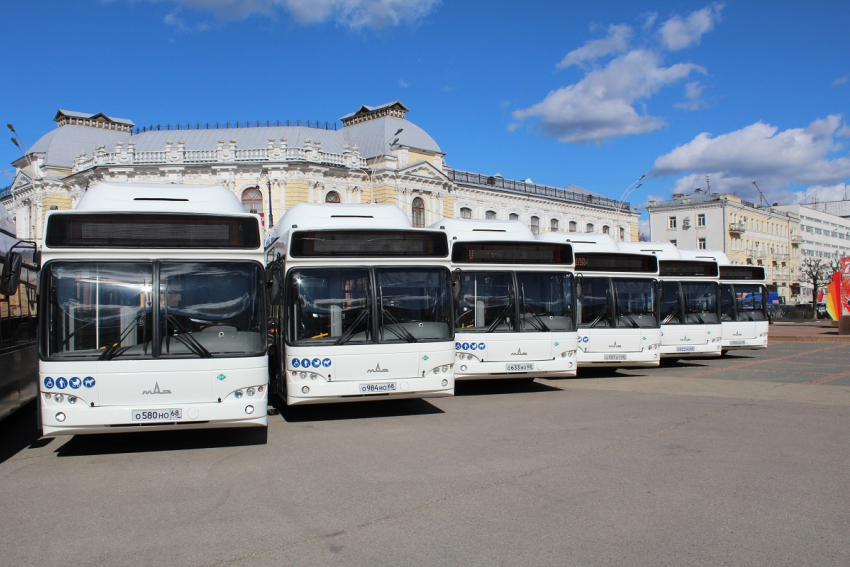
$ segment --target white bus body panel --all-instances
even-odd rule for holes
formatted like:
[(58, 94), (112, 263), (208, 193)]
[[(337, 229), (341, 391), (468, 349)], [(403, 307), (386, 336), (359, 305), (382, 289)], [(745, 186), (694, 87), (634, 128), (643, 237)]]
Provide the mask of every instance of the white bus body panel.
[[(288, 405), (412, 398), (446, 397), (454, 395), (454, 374), (451, 368), (455, 361), (455, 354), (452, 342), (404, 343), (302, 347), (290, 346), (285, 347), (287, 400)], [(379, 391), (368, 392), (369, 387)]]
[[(537, 332), (489, 333), (456, 333), (455, 347), (458, 358), (455, 371), (456, 380), (471, 380), (501, 378), (570, 377), (576, 376), (577, 362), (574, 354), (578, 347), (577, 332), (557, 331), (541, 333)], [(524, 364), (532, 367), (522, 368)]]

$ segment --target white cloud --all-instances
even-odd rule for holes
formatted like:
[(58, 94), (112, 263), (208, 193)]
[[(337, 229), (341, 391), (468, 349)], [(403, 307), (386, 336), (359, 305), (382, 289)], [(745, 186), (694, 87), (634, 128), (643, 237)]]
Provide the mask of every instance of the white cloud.
[(844, 76), (839, 78), (838, 78), (831, 83), (831, 87), (836, 87), (848, 83), (848, 80), (850, 80), (850, 76)]
[(650, 232), (649, 219), (645, 219), (641, 218), (638, 222), (639, 234), (643, 235), (648, 239)]
[(608, 29), (608, 34), (607, 38), (588, 41), (586, 44), (568, 53), (556, 66), (561, 69), (576, 65), (584, 67), (585, 63), (594, 61), (609, 54), (626, 52), (632, 35), (632, 30), (630, 26), (624, 25), (615, 25), (611, 24)]
[(298, 22), (302, 24), (322, 23), (331, 21), (353, 29), (386, 27), (412, 23), (428, 14), (439, 4), (441, 0), (164, 0), (203, 11), (210, 12), (222, 20), (242, 19), (255, 14), (275, 18), (279, 11), (287, 12)]
[(819, 185), (808, 187), (805, 191), (797, 192), (798, 200), (797, 202), (808, 203), (815, 201), (821, 202), (830, 201), (840, 201), (845, 200), (845, 197), (849, 195), (848, 190), (848, 184), (839, 183), (831, 185)]
[(686, 78), (693, 72), (706, 72), (703, 68), (693, 64), (676, 64), (665, 68), (659, 54), (646, 50), (632, 50), (610, 62), (605, 68), (589, 72), (584, 79), (573, 85), (550, 92), (544, 100), (528, 108), (515, 111), (513, 116), (517, 122), (511, 126), (515, 130), (520, 123), (529, 118), (537, 118), (545, 134), (570, 143), (597, 142), (620, 136), (647, 133), (663, 127), (664, 119), (646, 114), (639, 114), (633, 105), (636, 101), (650, 97), (664, 87)]
[(753, 201), (758, 201), (758, 194), (751, 182), (756, 181), (771, 202), (794, 202), (799, 200), (799, 191), (792, 190), (793, 185), (820, 186), (835, 184), (850, 176), (850, 158), (847, 154), (834, 156), (844, 148), (835, 141), (841, 129), (841, 115), (831, 115), (826, 118), (816, 120), (804, 128), (794, 128), (781, 131), (774, 126), (759, 122), (733, 132), (712, 137), (709, 133), (701, 133), (691, 141), (658, 158), (651, 172), (654, 177), (688, 174), (676, 181), (672, 192), (691, 192), (696, 186), (705, 188), (704, 177), (709, 174), (713, 192), (733, 193)]
[(658, 14), (655, 12), (649, 12), (642, 15), (644, 22), (642, 26), (644, 31), (651, 29), (658, 17)]
[(181, 8), (177, 8), (165, 15), (164, 24), (174, 27), (182, 33), (203, 32), (211, 29), (214, 27), (209, 23), (203, 22), (192, 25), (187, 24), (181, 16), (180, 14), (182, 10)]
[(659, 31), (661, 41), (664, 47), (671, 51), (680, 50), (700, 42), (702, 36), (713, 29), (716, 23), (720, 22), (723, 4), (715, 3), (698, 11), (693, 12), (685, 18), (676, 15), (663, 23)]
[(706, 107), (707, 105), (706, 101), (702, 98), (702, 94), (705, 87), (698, 82), (694, 81), (686, 83), (685, 92), (686, 101), (677, 103), (673, 106), (680, 109), (694, 111)]
[(402, 79), (399, 79), (398, 82), (398, 86), (402, 88), (405, 88), (409, 87), (409, 83), (406, 81)]

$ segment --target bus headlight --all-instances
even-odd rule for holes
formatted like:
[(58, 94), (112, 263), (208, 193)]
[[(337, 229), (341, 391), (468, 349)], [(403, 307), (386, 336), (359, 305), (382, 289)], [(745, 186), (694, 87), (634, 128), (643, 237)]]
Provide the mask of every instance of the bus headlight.
[(248, 405), (245, 409), (245, 413), (249, 415), (254, 413), (254, 408), (252, 405)]
[(448, 381), (447, 379), (443, 379), (441, 383), (442, 386), (445, 387), (448, 385)]
[(243, 397), (243, 393), (242, 390), (236, 390), (234, 393), (234, 395), (236, 399), (240, 399)]
[(56, 421), (60, 422), (64, 422), (66, 418), (65, 414), (61, 412), (58, 412), (55, 416)]
[(301, 390), (303, 394), (307, 394), (310, 392), (310, 388), (307, 386), (303, 386)]
[(57, 403), (61, 403), (64, 401), (64, 397), (63, 394), (55, 394), (54, 398)]
[(255, 394), (256, 393), (254, 388), (253, 387), (249, 387), (246, 391), (246, 394), (250, 397), (254, 396)]
[(69, 404), (75, 404), (77, 400), (78, 399), (74, 396), (68, 396), (68, 400), (67, 400)]

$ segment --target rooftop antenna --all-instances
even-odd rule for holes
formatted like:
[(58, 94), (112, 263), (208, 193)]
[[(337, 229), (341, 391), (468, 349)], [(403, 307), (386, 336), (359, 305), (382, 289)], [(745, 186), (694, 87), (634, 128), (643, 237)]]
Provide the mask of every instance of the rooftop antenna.
[(711, 191), (709, 177), (710, 176), (706, 175), (706, 189), (709, 196), (711, 195)]
[(769, 204), (763, 193), (754, 180), (752, 183), (756, 188), (757, 189), (760, 196), (760, 199), (764, 202), (766, 206), (769, 206)]

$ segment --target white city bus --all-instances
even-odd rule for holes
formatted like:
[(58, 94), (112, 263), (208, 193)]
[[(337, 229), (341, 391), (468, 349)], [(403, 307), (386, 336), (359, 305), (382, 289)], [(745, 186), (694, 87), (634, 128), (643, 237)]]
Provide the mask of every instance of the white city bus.
[(575, 377), (577, 341), (573, 287), (573, 254), (570, 244), (538, 241), (526, 224), (518, 221), (444, 219), (431, 226), (446, 231), (452, 247), (452, 266), (462, 282), (463, 297), (456, 303), (454, 318), (457, 357), (456, 376), (457, 380), (498, 378), (527, 379), (538, 377)]
[(34, 243), (19, 241), (16, 237), (15, 224), (0, 203), (0, 265), (3, 269), (0, 284), (0, 419), (5, 418), (35, 398), (38, 393), (38, 361), (36, 341), (36, 316), (37, 256)]
[(653, 254), (659, 259), (660, 285), (660, 315), (662, 338), (660, 350), (662, 358), (683, 358), (701, 356), (721, 356), (721, 338), (719, 272), (717, 262), (711, 259), (685, 259), (674, 244), (654, 242), (622, 242), (617, 244), (621, 251)]
[(566, 242), (572, 244), (575, 257), (578, 341), (578, 367), (609, 366), (629, 367), (642, 366), (658, 366), (660, 361), (661, 332), (659, 318), (658, 259), (650, 254), (621, 252), (610, 236), (598, 234), (548, 232), (537, 235), (537, 239), (548, 242)]
[(51, 211), (46, 218), (39, 297), (40, 400), (44, 435), (267, 425), (268, 369), (263, 248), (259, 216), (245, 212), (239, 200), (225, 187), (103, 183), (91, 187), (73, 211)]
[(290, 405), (317, 403), (453, 396), (454, 392), (454, 331), (452, 323), (452, 288), (448, 242), (444, 232), (413, 228), (401, 208), (390, 205), (300, 204), (290, 208), (266, 242), (267, 268), (272, 278), (271, 307), (271, 334), (274, 340), (272, 364), (272, 390)]
[(683, 257), (697, 259), (712, 259), (719, 263), (720, 285), (721, 290), (720, 303), (722, 334), (721, 348), (724, 354), (731, 350), (753, 350), (767, 348), (769, 324), (767, 308), (768, 293), (765, 284), (765, 270), (763, 266), (745, 265), (732, 265), (723, 251), (711, 250), (682, 250)]

